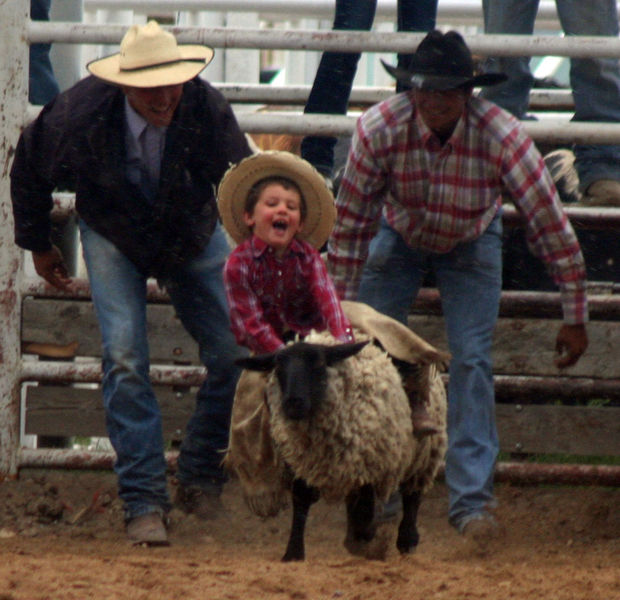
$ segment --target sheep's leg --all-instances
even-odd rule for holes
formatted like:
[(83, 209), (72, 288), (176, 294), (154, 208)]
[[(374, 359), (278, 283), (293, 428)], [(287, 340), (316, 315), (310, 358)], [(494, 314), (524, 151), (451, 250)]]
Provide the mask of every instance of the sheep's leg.
[(309, 512), (310, 506), (318, 500), (319, 494), (317, 489), (307, 485), (305, 481), (301, 479), (295, 479), (293, 483), (292, 495), (293, 503), (293, 519), (290, 534), (286, 551), (282, 559), (283, 562), (304, 560), (305, 556), (304, 535), (307, 518)]
[(418, 491), (406, 494), (401, 490), (403, 512), (402, 518), (398, 530), (397, 542), (396, 545), (401, 554), (410, 553), (414, 551), (419, 541), (419, 534), (417, 528), (417, 516), (422, 494)]
[(355, 555), (364, 555), (366, 551), (366, 544), (372, 540), (376, 533), (375, 512), (375, 493), (372, 485), (364, 485), (357, 491), (349, 495), (346, 502), (347, 512), (347, 531), (344, 544), (349, 552)]

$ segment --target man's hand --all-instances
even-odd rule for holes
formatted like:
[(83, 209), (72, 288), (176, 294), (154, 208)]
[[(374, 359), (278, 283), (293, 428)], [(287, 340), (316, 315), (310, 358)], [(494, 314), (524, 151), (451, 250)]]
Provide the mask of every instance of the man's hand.
[(556, 352), (560, 355), (554, 361), (558, 368), (564, 368), (574, 365), (585, 351), (588, 345), (588, 339), (585, 325), (581, 324), (577, 325), (572, 325), (564, 324), (559, 331), (556, 340)]
[(72, 281), (68, 274), (64, 260), (60, 251), (55, 245), (50, 250), (42, 252), (32, 252), (34, 266), (37, 274), (43, 278), (53, 286), (62, 290), (69, 290), (71, 285)]

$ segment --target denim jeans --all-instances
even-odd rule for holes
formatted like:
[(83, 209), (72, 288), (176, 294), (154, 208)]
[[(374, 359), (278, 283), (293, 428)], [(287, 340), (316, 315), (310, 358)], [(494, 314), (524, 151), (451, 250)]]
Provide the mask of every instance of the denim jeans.
[[(325, 52), (322, 56), (304, 112), (309, 113), (346, 114), (349, 99), (360, 55), (359, 53), (336, 52)], [(333, 30), (371, 30), (378, 0), (336, 0)], [(434, 28), (436, 16), (438, 0), (398, 0), (397, 31), (428, 31)], [(333, 137), (308, 136), (302, 141), (301, 155), (325, 175), (331, 176), (334, 165), (334, 147), (337, 140)], [(405, 64), (409, 55), (398, 55), (399, 67)]]
[(474, 241), (460, 244), (447, 254), (430, 253), (409, 247), (400, 235), (383, 221), (377, 234), (371, 243), (357, 299), (406, 324), (410, 308), (428, 272), (433, 273), (440, 294), (449, 347), (452, 357), (449, 368), (448, 401), (448, 448), (446, 458), (446, 481), (449, 491), (449, 521), (460, 530), (468, 520), (494, 505), (493, 484), (494, 468), (499, 447), (495, 421), (495, 404), (491, 354), (492, 334), (497, 319), (501, 289), (501, 246), (502, 230), (501, 217), (496, 217), (480, 237)]
[[(51, 47), (50, 44), (37, 43), (30, 46), (29, 53), (29, 102), (36, 105), (44, 105), (56, 96), (59, 92), (59, 88), (54, 74), (49, 55)], [(30, 4), (31, 20), (49, 21), (49, 16), (51, 0), (31, 0)]]
[[(575, 106), (573, 121), (585, 121), (620, 122), (620, 62), (615, 58), (573, 58), (570, 63), (570, 80)], [(617, 37), (619, 32), (616, 0), (598, 0), (590, 3), (579, 0), (555, 0), (562, 28), (566, 35), (603, 36)], [(520, 118), (524, 117), (528, 108), (529, 94), (534, 80), (529, 68), (529, 57), (498, 57), (487, 60), (487, 70), (502, 71), (510, 77), (505, 83), (483, 89), (482, 95)], [(528, 34), (533, 33), (539, 0), (484, 0), (485, 31), (489, 33)], [(584, 144), (574, 146), (575, 164), (580, 180), (580, 191), (585, 191), (590, 184), (601, 179), (611, 179), (620, 180), (620, 145), (604, 145)]]
[[(154, 511), (165, 512), (170, 509), (166, 480), (166, 471), (160, 410), (149, 379), (149, 355), (146, 320), (146, 278), (113, 244), (80, 221), (80, 231), (94, 305), (102, 336), (103, 352), (103, 398), (109, 437), (117, 455), (115, 467), (119, 482), (119, 494), (125, 504), (125, 517), (129, 519)], [(222, 453), (228, 445), (229, 422), (233, 396), (240, 370), (232, 362), (246, 352), (237, 346), (231, 331), (222, 276), (223, 266), (228, 253), (228, 244), (219, 225), (203, 253), (185, 264), (159, 284), (166, 287), (174, 307), (183, 325), (197, 342), (201, 361), (207, 368), (209, 374), (197, 393), (195, 410), (189, 421), (179, 455), (177, 476), (181, 484), (218, 490), (227, 479), (221, 467)]]

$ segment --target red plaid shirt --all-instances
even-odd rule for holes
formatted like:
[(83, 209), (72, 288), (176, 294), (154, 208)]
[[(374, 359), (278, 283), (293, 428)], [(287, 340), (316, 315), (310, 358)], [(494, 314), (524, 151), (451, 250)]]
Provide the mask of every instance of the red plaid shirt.
[(282, 336), (289, 329), (305, 337), (312, 329), (319, 331), (329, 329), (333, 336), (344, 342), (354, 341), (350, 324), (343, 312), (332, 282), (327, 273), (325, 265), (316, 249), (306, 242), (294, 239), (282, 258), (277, 258), (273, 249), (255, 236), (240, 244), (230, 255), (223, 271), (230, 310), (232, 330), (238, 343), (257, 353), (271, 352), (283, 346)]
[(533, 253), (545, 262), (550, 273), (560, 288), (566, 323), (581, 323), (587, 321), (586, 279), (584, 261), (576, 236), (566, 216), (552, 180), (537, 149), (518, 121), (493, 103), (477, 97), (471, 98), (451, 137), (443, 147), (418, 115), (411, 94), (404, 93), (395, 95), (372, 107), (359, 118), (337, 200), (338, 218), (329, 243), (328, 265), (340, 298), (354, 298), (357, 292), (361, 271), (367, 257), (369, 244), (376, 232), (382, 215), (411, 247), (439, 253), (449, 252), (458, 244), (476, 239), (486, 228), (501, 208), (502, 195), (509, 197), (525, 218), (528, 243)]

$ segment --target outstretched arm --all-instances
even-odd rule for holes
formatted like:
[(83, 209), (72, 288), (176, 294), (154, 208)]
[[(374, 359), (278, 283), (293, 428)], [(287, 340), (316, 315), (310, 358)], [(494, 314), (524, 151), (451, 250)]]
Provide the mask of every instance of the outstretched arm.
[(249, 274), (249, 263), (251, 257), (240, 255), (240, 245), (236, 250), (232, 252), (226, 263), (223, 274), (230, 313), (231, 329), (239, 345), (245, 346), (255, 353), (259, 354), (273, 352), (285, 344), (265, 317), (262, 304), (251, 284)]
[(64, 290), (68, 290), (72, 282), (71, 278), (69, 277), (65, 262), (60, 251), (55, 245), (49, 250), (38, 252), (33, 251), (32, 254), (34, 266), (37, 274), (43, 278), (49, 283), (55, 287)]
[(584, 324), (563, 324), (559, 331), (556, 340), (556, 350), (559, 355), (554, 362), (558, 368), (564, 368), (574, 365), (585, 351), (588, 345), (588, 339), (586, 329)]
[(333, 283), (328, 274), (326, 266), (319, 254), (313, 249), (309, 249), (307, 253), (311, 253), (314, 257), (309, 283), (311, 293), (315, 300), (316, 304), (321, 310), (323, 322), (335, 338), (343, 342), (353, 342), (355, 341), (351, 325), (342, 308)]

